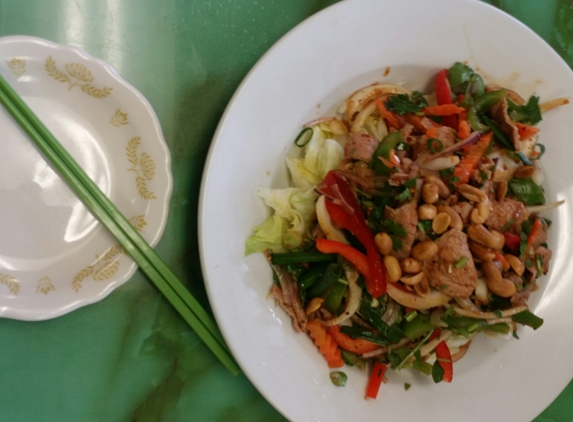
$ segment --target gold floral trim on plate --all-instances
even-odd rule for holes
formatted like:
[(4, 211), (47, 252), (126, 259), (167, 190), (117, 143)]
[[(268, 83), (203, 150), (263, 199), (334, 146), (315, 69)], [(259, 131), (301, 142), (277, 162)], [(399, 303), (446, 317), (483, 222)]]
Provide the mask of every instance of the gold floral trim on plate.
[(140, 155), (136, 152), (141, 143), (141, 139), (138, 135), (130, 140), (126, 148), (126, 153), (128, 160), (133, 166), (127, 170), (136, 173), (136, 185), (138, 193), (143, 199), (150, 200), (157, 199), (154, 193), (148, 190), (147, 181), (153, 180), (155, 173), (155, 163), (151, 156), (144, 152)]
[(55, 290), (55, 287), (49, 277), (45, 276), (38, 281), (37, 292), (42, 293), (46, 295), (51, 291)]
[(97, 88), (90, 84), (93, 80), (93, 76), (87, 67), (79, 63), (67, 63), (65, 66), (66, 72), (62, 72), (57, 68), (56, 63), (52, 56), (48, 56), (45, 63), (45, 69), (49, 76), (60, 82), (69, 84), (68, 89), (71, 90), (74, 86), (79, 86), (83, 92), (95, 98), (106, 98), (112, 93), (113, 88), (104, 86), (102, 89)]
[(118, 127), (129, 124), (128, 118), (128, 114), (124, 112), (120, 109), (118, 109), (114, 114), (111, 119), (111, 124)]
[(26, 69), (26, 61), (25, 59), (21, 59), (17, 57), (13, 57), (11, 60), (6, 62), (8, 66), (15, 75), (19, 77), (23, 75), (25, 73)]
[[(104, 281), (114, 276), (120, 266), (119, 259), (126, 252), (122, 246), (117, 244), (110, 248), (101, 256), (96, 256), (96, 261), (91, 265), (89, 265), (84, 268), (75, 275), (72, 281), (72, 287), (77, 294), (82, 287), (82, 282), (91, 276), (94, 281)], [(137, 231), (141, 231), (147, 224), (144, 214), (132, 217), (129, 221)]]
[(18, 294), (20, 290), (20, 285), (18, 281), (13, 277), (6, 274), (0, 274), (0, 284), (3, 284), (9, 287), (10, 292), (14, 294), (14, 295), (18, 295)]

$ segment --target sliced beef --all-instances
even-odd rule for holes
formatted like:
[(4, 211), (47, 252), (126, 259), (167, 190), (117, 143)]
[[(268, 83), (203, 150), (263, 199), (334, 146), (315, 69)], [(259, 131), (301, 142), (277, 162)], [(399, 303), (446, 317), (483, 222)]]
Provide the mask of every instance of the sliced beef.
[[(412, 143), (413, 147), (413, 157), (416, 161), (420, 157), (424, 155), (433, 155), (433, 153), (429, 150), (427, 144), (429, 139), (424, 135), (416, 137), (413, 137), (415, 142)], [(451, 146), (455, 143), (455, 132), (450, 127), (442, 126), (436, 129), (436, 134), (434, 137), (442, 142), (444, 148), (447, 148)]]
[(532, 291), (528, 289), (524, 289), (522, 290), (517, 292), (511, 297), (510, 302), (515, 306), (527, 306), (527, 302), (530, 296), (531, 292)]
[[(452, 297), (469, 298), (477, 284), (477, 273), (473, 259), (470, 251), (468, 245), (467, 235), (459, 230), (451, 229), (435, 241), (439, 246), (438, 253), (428, 260), (424, 261), (424, 272), (431, 286), (439, 290)], [(455, 264), (464, 257), (468, 260), (460, 268), (456, 268)]]
[(461, 217), (464, 224), (468, 224), (468, 219), (470, 215), (473, 208), (473, 206), (468, 202), (458, 202), (458, 203), (452, 206), (452, 207)]
[(403, 205), (396, 209), (386, 207), (385, 212), (385, 218), (390, 219), (400, 224), (405, 228), (407, 235), (401, 239), (403, 244), (402, 248), (392, 253), (396, 258), (401, 259), (408, 257), (410, 254), (416, 235), (418, 220), (418, 216), (416, 203), (413, 201)]
[(494, 120), (500, 127), (500, 128), (512, 141), (516, 150), (519, 150), (519, 143), (520, 141), (519, 132), (515, 123), (508, 115), (508, 104), (505, 97), (497, 103), (492, 106), (491, 111), (492, 116)]
[(370, 162), (375, 151), (378, 145), (378, 141), (371, 136), (366, 134), (352, 133), (344, 148), (344, 158), (349, 159), (360, 160), (366, 162)]
[(508, 231), (512, 233), (519, 234), (521, 231), (521, 224), (528, 218), (529, 213), (523, 203), (507, 198), (502, 201), (492, 201), (492, 211), (485, 223), (488, 227), (490, 229), (501, 231), (501, 229), (509, 223), (513, 218), (513, 223), (508, 226), (504, 231)]
[(273, 285), (271, 292), (282, 308), (291, 316), (293, 324), (293, 328), (298, 332), (304, 331), (308, 320), (303, 308), (302, 309), (302, 304), (298, 291), (298, 286), (290, 274), (280, 266), (271, 264), (270, 254), (265, 254), (267, 259), (273, 270), (276, 273), (280, 283), (280, 287)]

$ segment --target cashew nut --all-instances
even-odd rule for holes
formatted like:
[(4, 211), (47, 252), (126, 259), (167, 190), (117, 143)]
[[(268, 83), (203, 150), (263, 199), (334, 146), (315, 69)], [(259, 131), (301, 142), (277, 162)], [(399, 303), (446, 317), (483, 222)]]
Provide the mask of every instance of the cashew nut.
[(516, 286), (511, 280), (502, 278), (501, 270), (492, 262), (489, 261), (482, 263), (482, 270), (486, 278), (488, 287), (490, 291), (497, 295), (501, 297), (508, 298), (512, 296), (516, 293)]

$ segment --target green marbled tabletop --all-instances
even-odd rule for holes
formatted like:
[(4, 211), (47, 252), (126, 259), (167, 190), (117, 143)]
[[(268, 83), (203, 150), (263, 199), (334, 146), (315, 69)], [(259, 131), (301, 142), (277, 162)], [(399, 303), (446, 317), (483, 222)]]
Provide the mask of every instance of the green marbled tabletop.
[[(227, 103), (243, 77), (268, 48), (290, 29), (307, 17), (335, 2), (328, 0), (0, 0), (0, 36), (18, 34), (31, 35), (78, 47), (108, 62), (149, 100), (157, 113), (173, 158), (174, 189), (168, 224), (157, 251), (204, 305), (207, 301), (199, 264), (196, 221), (200, 180), (204, 162), (214, 130)], [(102, 301), (53, 320), (34, 323), (0, 319), (0, 422), (57, 421), (279, 421), (283, 419), (242, 374), (233, 378), (139, 272), (131, 280)], [(491, 0), (492, 4), (508, 12), (529, 26), (550, 43), (569, 64), (573, 66), (573, 0)], [(573, 382), (535, 421), (573, 421), (573, 387)]]

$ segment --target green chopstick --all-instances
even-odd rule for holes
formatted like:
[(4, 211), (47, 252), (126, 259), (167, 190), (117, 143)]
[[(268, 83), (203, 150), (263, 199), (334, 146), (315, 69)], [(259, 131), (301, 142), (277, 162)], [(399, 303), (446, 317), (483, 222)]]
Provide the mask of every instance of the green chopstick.
[(233, 358), (216, 324), (199, 303), (160, 258), (153, 249), (83, 170), (0, 74), (0, 102), (28, 135), (48, 160), (58, 171), (87, 207), (114, 236), (177, 311), (234, 376), (241, 371)]

